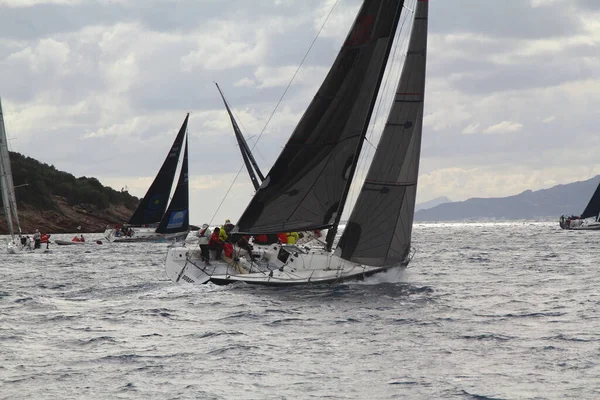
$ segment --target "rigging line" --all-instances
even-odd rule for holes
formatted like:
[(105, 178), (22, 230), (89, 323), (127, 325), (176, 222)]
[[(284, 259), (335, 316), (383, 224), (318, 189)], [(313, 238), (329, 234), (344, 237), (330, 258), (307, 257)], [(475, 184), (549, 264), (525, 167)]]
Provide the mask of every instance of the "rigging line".
[(252, 148), (252, 151), (262, 136), (282, 101), (298, 73), (311, 50), (317, 40), (336, 6), (339, 0), (335, 0), (333, 5), (322, 24), (316, 35), (302, 59), (300, 63), (287, 86), (281, 96), (260, 134), (258, 136)]
[[(324, 27), (331, 15), (337, 4), (339, 0), (335, 0), (335, 1), (331, 9), (327, 15), (324, 21), (300, 63), (287, 86), (276, 105), (273, 111), (266, 122), (264, 127), (261, 132), (258, 136), (251, 149), (253, 151), (266, 129), (283, 99), (290, 87), (303, 64), (311, 50), (321, 33)], [(243, 164), (238, 171), (234, 179), (220, 203), (212, 217), (209, 223), (210, 224), (220, 209), (244, 167)]]

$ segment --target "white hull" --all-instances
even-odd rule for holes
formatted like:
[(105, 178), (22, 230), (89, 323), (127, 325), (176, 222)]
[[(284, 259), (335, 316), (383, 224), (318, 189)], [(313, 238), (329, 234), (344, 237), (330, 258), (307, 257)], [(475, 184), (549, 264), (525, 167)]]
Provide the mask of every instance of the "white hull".
[(255, 262), (251, 263), (244, 257), (237, 257), (237, 262), (231, 259), (217, 260), (211, 259), (209, 266), (200, 258), (200, 250), (196, 247), (174, 247), (168, 250), (165, 266), (167, 276), (174, 282), (227, 284), (235, 282), (276, 286), (289, 286), (313, 283), (332, 283), (351, 280), (359, 280), (376, 273), (383, 272), (394, 267), (405, 267), (407, 263), (397, 266), (378, 267), (361, 265), (339, 258), (330, 252), (319, 250), (308, 251), (297, 246), (289, 245), (272, 245), (265, 249), (254, 250)]
[(116, 231), (113, 229), (107, 229), (104, 234), (105, 238), (111, 242), (120, 243), (151, 242), (159, 243), (162, 242), (184, 241), (188, 235), (188, 231), (168, 234), (157, 233), (154, 228), (141, 228), (135, 227), (131, 229), (133, 232), (131, 236), (116, 236)]
[(34, 249), (34, 243), (29, 243), (25, 245), (20, 244), (18, 241), (15, 242), (9, 239), (8, 239), (6, 243), (6, 252), (9, 254), (16, 254), (36, 252), (48, 252), (47, 244), (42, 242), (40, 248)]
[(600, 223), (593, 220), (588, 221), (588, 220), (575, 219), (569, 221), (561, 222), (559, 223), (562, 229), (569, 230), (600, 230)]

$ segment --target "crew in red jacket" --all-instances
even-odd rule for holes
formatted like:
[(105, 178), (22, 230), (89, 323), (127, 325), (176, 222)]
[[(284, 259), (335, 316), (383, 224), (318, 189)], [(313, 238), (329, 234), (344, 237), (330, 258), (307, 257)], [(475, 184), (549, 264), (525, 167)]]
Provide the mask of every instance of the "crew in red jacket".
[(209, 240), (208, 246), (210, 251), (211, 250), (215, 250), (216, 252), (216, 260), (220, 259), (222, 254), (224, 242), (219, 236), (220, 232), (220, 228), (216, 227), (213, 232)]

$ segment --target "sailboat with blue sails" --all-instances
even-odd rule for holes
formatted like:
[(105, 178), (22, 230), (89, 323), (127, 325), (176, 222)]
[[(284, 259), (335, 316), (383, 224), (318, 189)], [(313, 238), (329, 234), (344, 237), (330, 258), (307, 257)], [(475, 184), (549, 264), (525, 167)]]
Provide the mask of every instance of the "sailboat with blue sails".
[[(128, 222), (118, 229), (110, 228), (105, 231), (105, 237), (111, 242), (163, 242), (184, 241), (189, 231), (189, 194), (188, 171), (188, 148), (187, 129), (189, 114), (187, 114), (181, 127), (155, 179)], [(170, 197), (182, 149), (184, 153), (179, 176), (172, 199)]]
[(336, 248), (333, 243), (350, 188), (389, 57), (400, 18), (406, 10), (403, 0), (365, 0), (349, 33), (331, 69), (276, 162), (258, 189), (235, 227), (234, 232), (250, 236), (283, 232), (328, 229), (327, 248), (323, 250), (307, 250), (298, 246), (274, 244), (257, 258), (237, 255), (202, 261), (200, 249), (189, 247), (173, 247), (168, 250), (165, 266), (167, 276), (176, 282), (228, 284), (234, 282), (279, 286), (337, 282), (362, 278), (394, 268), (405, 268), (411, 258), (411, 238), (420, 154), (424, 104), (428, 6), (427, 0), (417, 0), (408, 49), (389, 115), (361, 190)]

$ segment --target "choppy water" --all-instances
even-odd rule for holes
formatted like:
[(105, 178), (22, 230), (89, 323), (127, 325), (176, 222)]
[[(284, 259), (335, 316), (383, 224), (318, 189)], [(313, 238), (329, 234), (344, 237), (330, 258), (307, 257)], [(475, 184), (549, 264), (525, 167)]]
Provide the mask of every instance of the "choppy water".
[(600, 232), (563, 232), (553, 223), (517, 223), (492, 224), (416, 224), (413, 236), (417, 254), (406, 273), (377, 276), (360, 283), (294, 288), (260, 288), (242, 284), (223, 287), (176, 285), (166, 279), (162, 268), (167, 246), (160, 244), (108, 244), (86, 247), (54, 246), (50, 254), (0, 255), (0, 399), (288, 399), (305, 398), (366, 399), (600, 399), (600, 272)]

